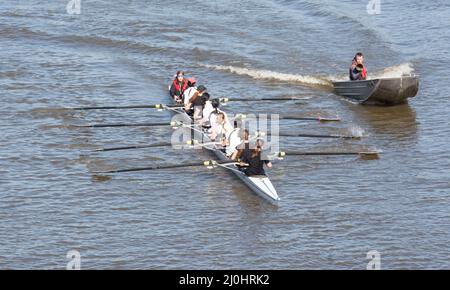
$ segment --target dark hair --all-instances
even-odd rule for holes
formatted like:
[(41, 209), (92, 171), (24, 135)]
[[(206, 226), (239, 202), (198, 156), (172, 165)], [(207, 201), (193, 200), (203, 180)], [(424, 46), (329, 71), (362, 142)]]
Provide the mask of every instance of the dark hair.
[(248, 129), (244, 129), (244, 139), (245, 137), (248, 141), (249, 135), (249, 130)]
[(205, 106), (207, 100), (208, 101), (210, 97), (211, 96), (207, 93), (203, 93), (203, 95), (201, 97), (200, 102), (203, 107)]
[(207, 88), (205, 86), (201, 85), (200, 84), (197, 88), (197, 89), (199, 92), (203, 92), (207, 90)]
[(176, 75), (178, 78), (178, 74), (179, 76), (180, 74), (184, 76), (184, 72), (182, 71), (177, 71)]
[[(262, 150), (262, 146), (264, 145), (264, 141), (261, 139), (257, 139), (255, 142), (255, 147), (252, 151), (252, 155), (251, 153), (252, 158), (254, 158), (259, 155), (260, 155)], [(257, 144), (260, 143), (260, 145)]]
[(212, 99), (211, 102), (211, 106), (212, 104), (213, 108), (217, 109), (220, 105), (220, 100), (216, 98), (217, 99)]
[(240, 130), (239, 134), (240, 134), (241, 139), (244, 139), (241, 141), (247, 141), (249, 138), (249, 130), (245, 128), (241, 129), (243, 130)]
[(355, 55), (354, 59), (356, 60), (357, 57), (363, 57), (363, 53), (361, 52), (357, 52)]

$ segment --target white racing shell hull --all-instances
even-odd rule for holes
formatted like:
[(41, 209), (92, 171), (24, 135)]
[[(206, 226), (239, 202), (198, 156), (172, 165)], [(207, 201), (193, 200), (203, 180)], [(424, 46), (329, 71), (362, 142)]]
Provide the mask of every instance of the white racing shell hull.
[[(234, 165), (230, 166), (232, 172), (254, 192), (254, 193), (268, 201), (276, 204), (280, 199), (276, 190), (272, 184), (268, 176), (263, 175), (253, 176), (248, 176), (242, 172), (238, 170), (238, 167)], [(182, 116), (183, 122), (190, 124), (192, 121), (191, 117), (181, 109), (175, 109), (176, 112)], [(217, 149), (211, 150), (216, 156), (220, 161), (224, 161), (229, 160), (223, 152)], [(206, 132), (204, 132), (201, 127), (197, 127), (197, 129), (202, 131), (201, 141), (205, 143), (211, 142)], [(213, 149), (212, 145), (209, 148)]]

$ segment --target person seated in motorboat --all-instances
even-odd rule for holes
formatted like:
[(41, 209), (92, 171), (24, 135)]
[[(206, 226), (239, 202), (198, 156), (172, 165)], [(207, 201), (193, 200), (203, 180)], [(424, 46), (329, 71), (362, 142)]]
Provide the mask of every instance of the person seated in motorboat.
[(182, 97), (185, 90), (187, 89), (188, 85), (187, 81), (184, 77), (184, 72), (182, 71), (178, 71), (175, 78), (172, 83), (170, 87), (170, 94), (173, 99), (178, 103), (182, 103)]
[(195, 112), (193, 112), (194, 107), (194, 103), (198, 102), (200, 100), (196, 100), (199, 99), (205, 93), (207, 92), (207, 88), (205, 86), (201, 85), (199, 85), (195, 90), (192, 95), (189, 99), (187, 103), (185, 104), (184, 108), (187, 113), (191, 115)]
[(233, 129), (233, 128), (230, 123), (226, 121), (224, 112), (219, 112), (217, 116), (217, 124), (211, 128), (211, 133), (209, 137), (212, 141), (216, 141), (221, 144), (225, 149), (228, 144), (228, 140), (227, 138)]
[(349, 69), (349, 74), (350, 80), (354, 81), (355, 80), (366, 80), (367, 75), (367, 71), (365, 65), (363, 64), (364, 60), (364, 56), (361, 52), (357, 52), (355, 56), (352, 61), (352, 63)]
[(196, 83), (196, 79), (193, 77), (189, 77), (187, 80), (187, 82), (188, 88), (184, 91), (183, 96), (183, 101), (184, 105), (187, 105), (189, 102), (189, 100), (197, 90)]
[(264, 142), (262, 139), (257, 139), (255, 143), (255, 148), (251, 149), (249, 146), (243, 149), (240, 158), (240, 166), (242, 167), (242, 171), (248, 176), (265, 175), (264, 164), (269, 168), (272, 168), (272, 163), (267, 159), (262, 157), (262, 153)]

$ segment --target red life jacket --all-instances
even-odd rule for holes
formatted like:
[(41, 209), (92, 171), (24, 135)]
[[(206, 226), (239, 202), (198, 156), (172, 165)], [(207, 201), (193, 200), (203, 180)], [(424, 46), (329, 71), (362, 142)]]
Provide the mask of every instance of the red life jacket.
[(175, 78), (173, 82), (173, 84), (175, 88), (175, 92), (179, 92), (180, 93), (179, 96), (182, 96), (188, 85), (187, 81), (184, 79), (183, 78), (183, 83), (181, 88), (180, 88), (177, 78)]
[(361, 76), (363, 80), (365, 80), (367, 76), (367, 71), (365, 66), (363, 66), (363, 68), (361, 72)]

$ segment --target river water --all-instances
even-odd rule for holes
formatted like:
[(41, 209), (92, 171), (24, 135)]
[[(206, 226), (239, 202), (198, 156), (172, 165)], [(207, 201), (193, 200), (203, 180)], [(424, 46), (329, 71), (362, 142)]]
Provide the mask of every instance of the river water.
[[(81, 269), (366, 269), (368, 251), (379, 251), (382, 269), (427, 269), (450, 268), (450, 227), (449, 194), (450, 180), (449, 80), (450, 4), (446, 1), (381, 1), (381, 14), (371, 15), (366, 10), (367, 1), (275, 1), (191, 1), (187, 4), (163, 1), (81, 0), (81, 14), (67, 14), (67, 1), (9, 0), (0, 3), (0, 117), (2, 130), (0, 152), (0, 269), (66, 269), (68, 251), (75, 250), (81, 254)], [(170, 119), (170, 114), (149, 109), (133, 110), (74, 112), (51, 109), (60, 107), (167, 103), (167, 82), (179, 68), (206, 85), (213, 96), (260, 98), (293, 96), (304, 100), (293, 102), (230, 102), (225, 110), (237, 113), (280, 113), (300, 116), (339, 115), (342, 123), (324, 123), (281, 120), (282, 130), (293, 133), (344, 134), (363, 133), (363, 140), (281, 138), (280, 146), (284, 149), (335, 151), (376, 149), (384, 151), (378, 160), (365, 160), (354, 157), (323, 156), (291, 157), (275, 163), (269, 174), (281, 198), (278, 206), (271, 205), (256, 196), (229, 172), (219, 169), (191, 168), (118, 174), (107, 180), (91, 175), (91, 169), (137, 167), (209, 159), (212, 155), (203, 151), (179, 151), (163, 148), (94, 153), (95, 148), (165, 142), (171, 134), (170, 128), (160, 127), (77, 129), (66, 126), (72, 124), (161, 122)], [(348, 65), (355, 52), (364, 51), (370, 77), (385, 77), (413, 73), (420, 75), (420, 92), (406, 104), (392, 107), (359, 106), (341, 99), (329, 92), (330, 80), (346, 79)]]

